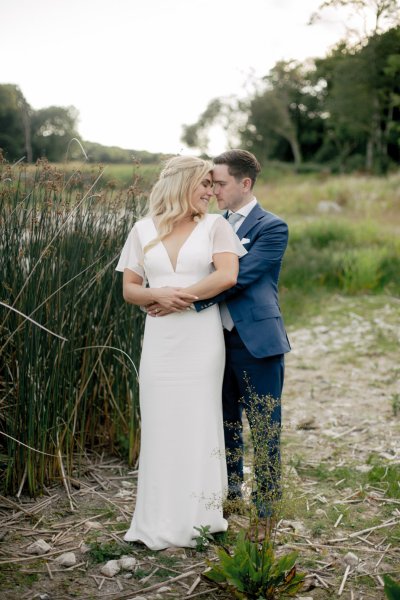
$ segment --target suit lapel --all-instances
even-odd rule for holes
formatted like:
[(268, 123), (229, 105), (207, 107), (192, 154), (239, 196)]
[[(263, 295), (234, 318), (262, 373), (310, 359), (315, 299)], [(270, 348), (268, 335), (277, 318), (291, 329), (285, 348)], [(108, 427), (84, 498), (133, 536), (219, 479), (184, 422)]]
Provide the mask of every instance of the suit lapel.
[(264, 217), (265, 213), (258, 203), (256, 204), (249, 214), (244, 220), (237, 232), (239, 239), (241, 239), (246, 236), (246, 235), (254, 225), (258, 223), (258, 221)]

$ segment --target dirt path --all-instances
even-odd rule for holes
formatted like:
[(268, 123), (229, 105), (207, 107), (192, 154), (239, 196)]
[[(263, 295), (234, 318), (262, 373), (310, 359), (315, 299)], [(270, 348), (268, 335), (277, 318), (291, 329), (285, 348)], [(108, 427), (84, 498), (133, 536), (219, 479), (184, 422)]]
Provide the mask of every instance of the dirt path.
[[(306, 586), (298, 596), (315, 600), (330, 598), (383, 600), (382, 575), (389, 571), (400, 580), (400, 403), (399, 372), (400, 303), (397, 299), (379, 297), (348, 299), (338, 297), (323, 309), (323, 315), (312, 320), (304, 327), (289, 332), (293, 350), (287, 357), (284, 408), (283, 456), (286, 467), (286, 493), (277, 538), (277, 551), (295, 548), (299, 551), (299, 567), (307, 573)], [(109, 600), (131, 598), (151, 600), (161, 598), (227, 598), (223, 592), (215, 590), (200, 577), (207, 561), (216, 555), (211, 547), (205, 552), (181, 549), (174, 552), (148, 552), (138, 545), (125, 546), (121, 540), (134, 506), (136, 474), (116, 459), (92, 456), (86, 460), (85, 472), (72, 482), (70, 499), (60, 485), (50, 489), (45, 496), (35, 500), (0, 497), (0, 596), (6, 600), (39, 598), (47, 600), (103, 598)], [(133, 571), (121, 571), (113, 577), (103, 577), (101, 569), (109, 559), (118, 559), (126, 553), (137, 561)], [(41, 538), (51, 546), (42, 556), (28, 554), (28, 546)], [(72, 552), (76, 562), (70, 567), (61, 566), (56, 559), (65, 552)], [(246, 521), (233, 515), (230, 519), (231, 531)], [(354, 556), (345, 558), (349, 551)]]

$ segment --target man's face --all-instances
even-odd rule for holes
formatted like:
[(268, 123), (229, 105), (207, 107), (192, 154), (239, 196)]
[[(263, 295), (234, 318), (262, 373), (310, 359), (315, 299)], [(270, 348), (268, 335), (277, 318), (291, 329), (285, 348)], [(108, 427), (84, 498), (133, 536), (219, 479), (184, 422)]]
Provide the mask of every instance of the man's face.
[(220, 165), (215, 165), (213, 169), (214, 192), (220, 210), (230, 210), (235, 211), (246, 203), (245, 192), (245, 187), (242, 180), (238, 182), (233, 176), (229, 174), (228, 167), (227, 165), (222, 164)]

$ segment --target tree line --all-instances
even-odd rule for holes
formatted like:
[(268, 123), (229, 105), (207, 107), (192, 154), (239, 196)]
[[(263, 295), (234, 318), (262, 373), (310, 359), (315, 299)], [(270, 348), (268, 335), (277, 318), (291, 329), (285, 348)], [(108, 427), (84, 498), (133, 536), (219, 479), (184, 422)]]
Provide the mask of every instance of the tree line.
[(182, 139), (187, 145), (207, 151), (211, 127), (218, 124), (224, 128), (231, 140), (230, 145), (239, 145), (253, 151), (262, 161), (273, 160), (292, 162), (300, 169), (312, 168), (312, 163), (322, 164), (337, 172), (361, 170), (383, 174), (400, 162), (400, 27), (396, 26), (382, 33), (376, 33), (352, 45), (343, 40), (324, 58), (310, 59), (302, 63), (293, 61), (279, 61), (259, 83), (255, 92), (245, 100), (233, 97), (212, 99), (195, 124), (184, 125)]
[(64, 107), (56, 106), (46, 107), (36, 111), (31, 107), (18, 86), (14, 84), (0, 84), (0, 148), (7, 161), (14, 162), (23, 159), (30, 163), (44, 157), (50, 162), (63, 162), (67, 155), (69, 159), (82, 158), (82, 151), (79, 146), (71, 143), (75, 138), (81, 143), (90, 161), (97, 163), (132, 163), (134, 158), (142, 164), (158, 162), (162, 159), (163, 155), (142, 151), (135, 151), (114, 146), (105, 146), (91, 141), (83, 141), (77, 130), (78, 110), (73, 106)]
[[(279, 61), (263, 78), (255, 82), (255, 91), (244, 99), (233, 97), (213, 98), (195, 123), (183, 125), (181, 141), (208, 156), (210, 132), (217, 125), (223, 128), (227, 137), (227, 146), (241, 146), (254, 152), (263, 163), (273, 160), (294, 163), (297, 169), (305, 171), (323, 167), (335, 172), (345, 172), (359, 170), (376, 173), (384, 173), (400, 164), (400, 10), (398, 0), (325, 0), (311, 19), (310, 23), (319, 17), (324, 8), (349, 8), (359, 12), (364, 19), (366, 10), (372, 11), (375, 22), (371, 33), (351, 42), (351, 36), (340, 42), (323, 58), (302, 61)], [(53, 106), (34, 111), (15, 84), (0, 85), (0, 146), (8, 161), (16, 161), (23, 157), (30, 163), (43, 156), (52, 162), (63, 161), (67, 153), (69, 158), (83, 155), (77, 146), (71, 147), (71, 140), (75, 138), (82, 142), (77, 129), (78, 110), (73, 106), (63, 107)], [(86, 141), (82, 144), (92, 162), (132, 162), (133, 156), (141, 163), (159, 162), (165, 155), (104, 146)], [(384, 23), (389, 23), (389, 29), (383, 31)]]

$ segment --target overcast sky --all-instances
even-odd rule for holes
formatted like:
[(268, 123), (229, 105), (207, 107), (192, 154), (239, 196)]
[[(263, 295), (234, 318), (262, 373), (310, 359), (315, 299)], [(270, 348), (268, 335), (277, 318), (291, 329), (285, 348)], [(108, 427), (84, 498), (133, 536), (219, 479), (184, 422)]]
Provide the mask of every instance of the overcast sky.
[[(19, 86), (29, 104), (35, 109), (51, 106), (75, 106), (79, 112), (78, 130), (83, 139), (110, 145), (154, 152), (178, 153), (185, 150), (181, 142), (182, 126), (196, 121), (211, 99), (222, 96), (245, 95), (252, 77), (261, 78), (280, 59), (303, 59), (324, 55), (344, 34), (343, 14), (339, 11), (324, 13), (325, 19), (316, 25), (306, 26), (310, 15), (321, 4), (319, 0), (0, 0), (0, 83), (13, 83)], [(210, 151), (217, 152), (224, 150), (224, 140), (218, 137)]]

